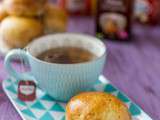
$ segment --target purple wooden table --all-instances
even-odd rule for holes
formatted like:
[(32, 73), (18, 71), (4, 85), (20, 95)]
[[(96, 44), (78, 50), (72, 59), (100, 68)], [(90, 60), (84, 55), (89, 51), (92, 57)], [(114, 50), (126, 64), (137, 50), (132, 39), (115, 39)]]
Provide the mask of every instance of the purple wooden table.
[[(122, 43), (107, 41), (105, 41), (106, 45), (108, 48), (108, 52), (107, 63), (105, 66), (104, 75), (115, 85), (121, 90), (125, 92), (132, 100), (142, 107), (142, 108), (146, 112), (155, 120), (160, 120), (160, 27), (143, 27), (135, 25), (133, 30), (134, 36), (133, 42), (129, 43)], [(22, 120), (8, 99), (3, 92), (0, 84), (0, 120)], [(81, 32), (90, 34), (94, 34), (94, 23), (93, 19), (89, 18), (72, 18), (69, 23), (69, 27), (68, 31), (75, 32)], [(3, 64), (3, 57), (0, 60), (0, 82), (8, 77), (4, 69)]]

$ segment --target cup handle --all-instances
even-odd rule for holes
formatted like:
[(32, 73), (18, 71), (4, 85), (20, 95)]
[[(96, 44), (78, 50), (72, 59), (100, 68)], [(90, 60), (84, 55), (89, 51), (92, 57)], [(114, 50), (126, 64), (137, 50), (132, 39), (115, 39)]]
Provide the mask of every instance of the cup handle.
[(33, 80), (35, 81), (34, 77), (30, 75), (27, 73), (21, 73), (15, 70), (12, 66), (12, 64), (11, 64), (14, 58), (23, 59), (25, 62), (26, 63), (29, 65), (30, 65), (29, 62), (28, 56), (25, 50), (17, 49), (10, 51), (6, 56), (5, 58), (4, 65), (6, 69), (9, 74), (9, 75), (14, 77), (18, 80)]

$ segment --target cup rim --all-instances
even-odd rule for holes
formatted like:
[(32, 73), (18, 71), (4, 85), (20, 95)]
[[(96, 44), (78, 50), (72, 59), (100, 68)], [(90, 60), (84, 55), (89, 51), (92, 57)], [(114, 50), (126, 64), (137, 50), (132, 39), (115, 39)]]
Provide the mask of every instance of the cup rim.
[[(42, 37), (40, 37), (36, 39), (30, 43), (25, 47), (26, 52), (28, 53), (31, 58), (32, 56), (32, 60), (33, 59), (44, 64), (53, 65), (66, 65), (64, 66), (71, 65), (79, 65), (86, 64), (97, 61), (105, 56), (106, 56), (107, 52), (106, 53), (107, 49), (107, 48), (103, 42), (99, 39), (93, 36), (85, 34), (77, 33), (58, 33), (54, 34), (46, 35)], [(74, 36), (89, 38), (99, 42), (101, 42), (102, 46), (103, 46), (104, 50), (103, 54), (101, 56), (97, 57), (94, 59), (89, 61), (78, 63), (73, 63), (75, 64), (71, 63), (64, 64), (62, 63), (50, 63), (39, 59), (34, 56), (30, 53), (28, 49), (29, 49), (29, 45), (30, 46), (35, 42), (39, 40), (46, 39), (48, 37), (53, 37), (58, 36), (60, 35), (65, 36), (63, 35), (70, 36), (72, 39), (72, 36)]]

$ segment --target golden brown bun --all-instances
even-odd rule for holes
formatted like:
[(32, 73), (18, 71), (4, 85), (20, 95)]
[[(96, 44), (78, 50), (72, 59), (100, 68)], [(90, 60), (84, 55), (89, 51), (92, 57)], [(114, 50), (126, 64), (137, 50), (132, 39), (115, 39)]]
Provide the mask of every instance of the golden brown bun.
[(6, 16), (7, 18), (8, 14), (3, 4), (3, 3), (0, 2), (0, 21), (2, 21)]
[(15, 48), (22, 48), (26, 46), (30, 41), (37, 37), (41, 36), (43, 33), (43, 26), (41, 22), (35, 19), (31, 18), (15, 17), (6, 17), (2, 22), (0, 28), (0, 35), (2, 38), (10, 47)]
[(67, 27), (67, 14), (63, 10), (59, 8), (55, 5), (51, 3), (47, 3), (45, 7), (45, 11), (43, 21), (44, 21), (45, 29), (46, 33), (50, 33), (61, 32), (65, 32)]
[(131, 117), (129, 113), (127, 108), (122, 102), (112, 95), (100, 92), (85, 92), (87, 93), (82, 93), (72, 98), (70, 102), (67, 104), (66, 111), (66, 116), (67, 120), (131, 120)]
[(4, 0), (3, 3), (4, 1), (4, 5), (7, 11), (10, 15), (21, 16), (37, 16), (41, 15), (44, 11), (44, 8), (46, 0)]

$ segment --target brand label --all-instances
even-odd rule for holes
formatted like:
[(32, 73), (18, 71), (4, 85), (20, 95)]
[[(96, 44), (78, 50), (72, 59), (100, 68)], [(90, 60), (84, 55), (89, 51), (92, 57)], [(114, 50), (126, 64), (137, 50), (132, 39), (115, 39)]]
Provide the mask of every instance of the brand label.
[(25, 81), (21, 80), (18, 85), (18, 98), (23, 101), (32, 101), (36, 99), (36, 84), (32, 81)]

